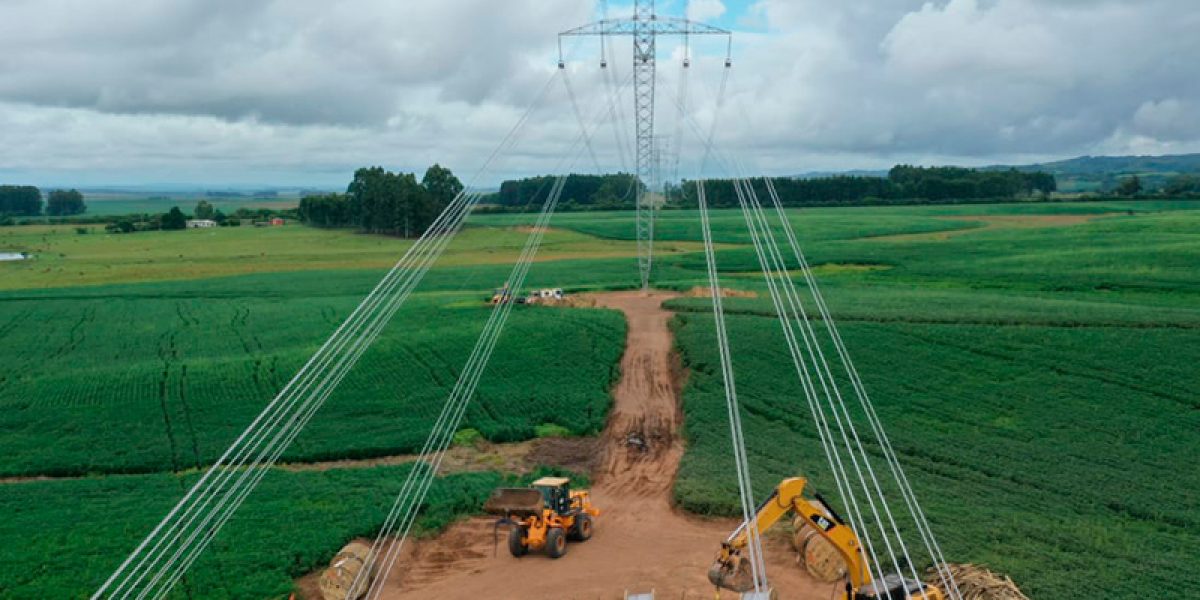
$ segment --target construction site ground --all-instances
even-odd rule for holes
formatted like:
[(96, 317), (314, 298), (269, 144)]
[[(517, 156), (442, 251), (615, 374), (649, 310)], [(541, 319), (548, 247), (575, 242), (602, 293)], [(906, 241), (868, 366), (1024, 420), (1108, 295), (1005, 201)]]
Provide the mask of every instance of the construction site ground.
[[(595, 503), (603, 512), (591, 541), (570, 544), (567, 555), (555, 561), (538, 552), (519, 559), (508, 554), (503, 537), (494, 545), (493, 518), (478, 517), (459, 522), (437, 537), (408, 544), (405, 555), (386, 581), (384, 599), (399, 600), (438, 598), (446, 600), (509, 599), (588, 600), (622, 598), (625, 593), (654, 592), (659, 599), (712, 599), (715, 591), (705, 575), (721, 542), (738, 523), (731, 519), (705, 519), (680, 512), (672, 506), (671, 491), (682, 452), (680, 390), (683, 374), (675, 363), (668, 313), (660, 304), (675, 294), (660, 291), (593, 294), (597, 306), (621, 310), (628, 320), (627, 346), (621, 361), (622, 377), (613, 391), (613, 407), (602, 437), (592, 491)], [(784, 535), (768, 538), (768, 573), (781, 598), (829, 598), (833, 586), (815, 581), (804, 572)], [(724, 592), (721, 597), (737, 598), (733, 592)]]

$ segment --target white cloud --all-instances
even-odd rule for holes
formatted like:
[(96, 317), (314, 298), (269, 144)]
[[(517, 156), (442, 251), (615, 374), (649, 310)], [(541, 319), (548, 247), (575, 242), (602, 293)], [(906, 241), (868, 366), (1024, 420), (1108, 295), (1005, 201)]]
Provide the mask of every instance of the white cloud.
[(1174, 98), (1167, 98), (1159, 101), (1147, 101), (1137, 108), (1132, 118), (1132, 128), (1140, 134), (1168, 141), (1193, 140), (1200, 136), (1200, 105), (1194, 102), (1187, 102)]
[(698, 21), (708, 21), (716, 19), (724, 15), (726, 11), (725, 4), (720, 0), (690, 0), (687, 4), (687, 18)]
[[(304, 0), (14, 0), (0, 4), (0, 178), (165, 179), (183, 174), (200, 181), (252, 180), (343, 181), (354, 166), (376, 163), (414, 170), (438, 160), (466, 173), (481, 164), (554, 70), (556, 33), (597, 16), (590, 0), (564, 2), (459, 0), (431, 3), (398, 3), (382, 0), (346, 4)], [(930, 160), (975, 163), (1105, 152), (1181, 151), (1200, 147), (1200, 82), (1193, 74), (1200, 57), (1200, 15), (1192, 0), (893, 0), (849, 3), (837, 0), (759, 0), (752, 4), (691, 0), (688, 15), (705, 21), (723, 16), (760, 25), (756, 32), (735, 34), (734, 61), (718, 139), (749, 164), (783, 173)], [(681, 126), (685, 141), (706, 135), (723, 69), (724, 43), (695, 38), (687, 95), (695, 124), (676, 124), (673, 98), (682, 87), (676, 40), (660, 40), (658, 132), (670, 139)], [(546, 107), (533, 116), (518, 145), (493, 176), (551, 170), (580, 128), (560, 83)], [(608, 90), (598, 68), (598, 40), (577, 38), (565, 43), (575, 94), (587, 115), (605, 109)], [(608, 126), (592, 135), (596, 153), (606, 169), (622, 166)], [(628, 37), (611, 40), (610, 73), (628, 77)], [(623, 128), (632, 130), (629, 91), (622, 96)], [(660, 3), (661, 13), (682, 9), (683, 2)], [(609, 16), (628, 13), (628, 4), (613, 4)], [(694, 139), (685, 148), (692, 160), (700, 154)]]

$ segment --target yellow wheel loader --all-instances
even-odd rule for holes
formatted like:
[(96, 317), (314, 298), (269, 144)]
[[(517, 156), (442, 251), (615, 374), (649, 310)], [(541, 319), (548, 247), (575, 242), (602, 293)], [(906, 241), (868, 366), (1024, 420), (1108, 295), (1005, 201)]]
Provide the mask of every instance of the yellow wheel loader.
[[(806, 478), (790, 478), (781, 482), (768, 499), (759, 507), (755, 523), (758, 534), (763, 534), (784, 516), (793, 512), (818, 535), (830, 542), (846, 563), (846, 584), (842, 600), (946, 600), (943, 591), (934, 586), (904, 578), (897, 574), (885, 575), (882, 580), (872, 579), (871, 566), (856, 534), (818, 493), (813, 502), (802, 496), (807, 483)], [(718, 587), (737, 592), (749, 592), (755, 588), (746, 548), (751, 538), (744, 523), (724, 541), (716, 559), (708, 573), (709, 580)], [(774, 597), (768, 591), (765, 597)]]
[(530, 488), (501, 488), (494, 490), (484, 507), (486, 512), (503, 516), (496, 523), (496, 532), (502, 526), (509, 526), (508, 549), (513, 556), (519, 558), (531, 551), (544, 549), (550, 558), (558, 558), (566, 554), (567, 540), (581, 542), (590, 539), (594, 530), (594, 518), (600, 516), (600, 510), (592, 506), (589, 491), (570, 489), (570, 479), (561, 477), (544, 477), (534, 482)]

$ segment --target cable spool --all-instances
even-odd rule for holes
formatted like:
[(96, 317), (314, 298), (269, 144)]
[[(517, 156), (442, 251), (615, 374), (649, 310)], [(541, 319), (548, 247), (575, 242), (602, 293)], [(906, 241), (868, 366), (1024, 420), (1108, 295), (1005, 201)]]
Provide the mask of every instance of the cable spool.
[[(360, 541), (352, 541), (344, 547), (332, 560), (329, 567), (320, 576), (318, 585), (324, 600), (357, 600), (349, 597), (349, 588), (358, 576), (371, 549), (370, 545)], [(367, 586), (363, 585), (356, 591), (355, 596), (360, 597), (368, 590)], [(372, 578), (369, 575), (366, 581), (369, 583)]]
[(819, 535), (802, 518), (796, 518), (793, 523), (796, 529), (792, 540), (793, 546), (800, 555), (799, 559), (804, 565), (808, 573), (817, 580), (827, 583), (837, 582), (843, 580), (847, 571), (845, 561), (832, 544)]

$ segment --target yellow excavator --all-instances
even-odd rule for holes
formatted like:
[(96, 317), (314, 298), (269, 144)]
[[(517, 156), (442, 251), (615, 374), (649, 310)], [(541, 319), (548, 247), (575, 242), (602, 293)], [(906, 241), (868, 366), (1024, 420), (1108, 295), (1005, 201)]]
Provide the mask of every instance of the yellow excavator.
[[(818, 493), (812, 501), (802, 496), (808, 481), (804, 478), (790, 478), (782, 481), (767, 500), (759, 507), (755, 523), (758, 534), (763, 534), (784, 516), (793, 512), (803, 520), (805, 524), (831, 544), (841, 556), (846, 566), (846, 582), (844, 600), (945, 600), (945, 594), (935, 586), (904, 578), (897, 574), (889, 574), (878, 580), (872, 578), (870, 564), (855, 533)], [(741, 593), (754, 590), (754, 582), (746, 549), (751, 537), (745, 523), (724, 541), (716, 559), (708, 573), (709, 580), (718, 587)], [(763, 597), (774, 597), (768, 590)]]

